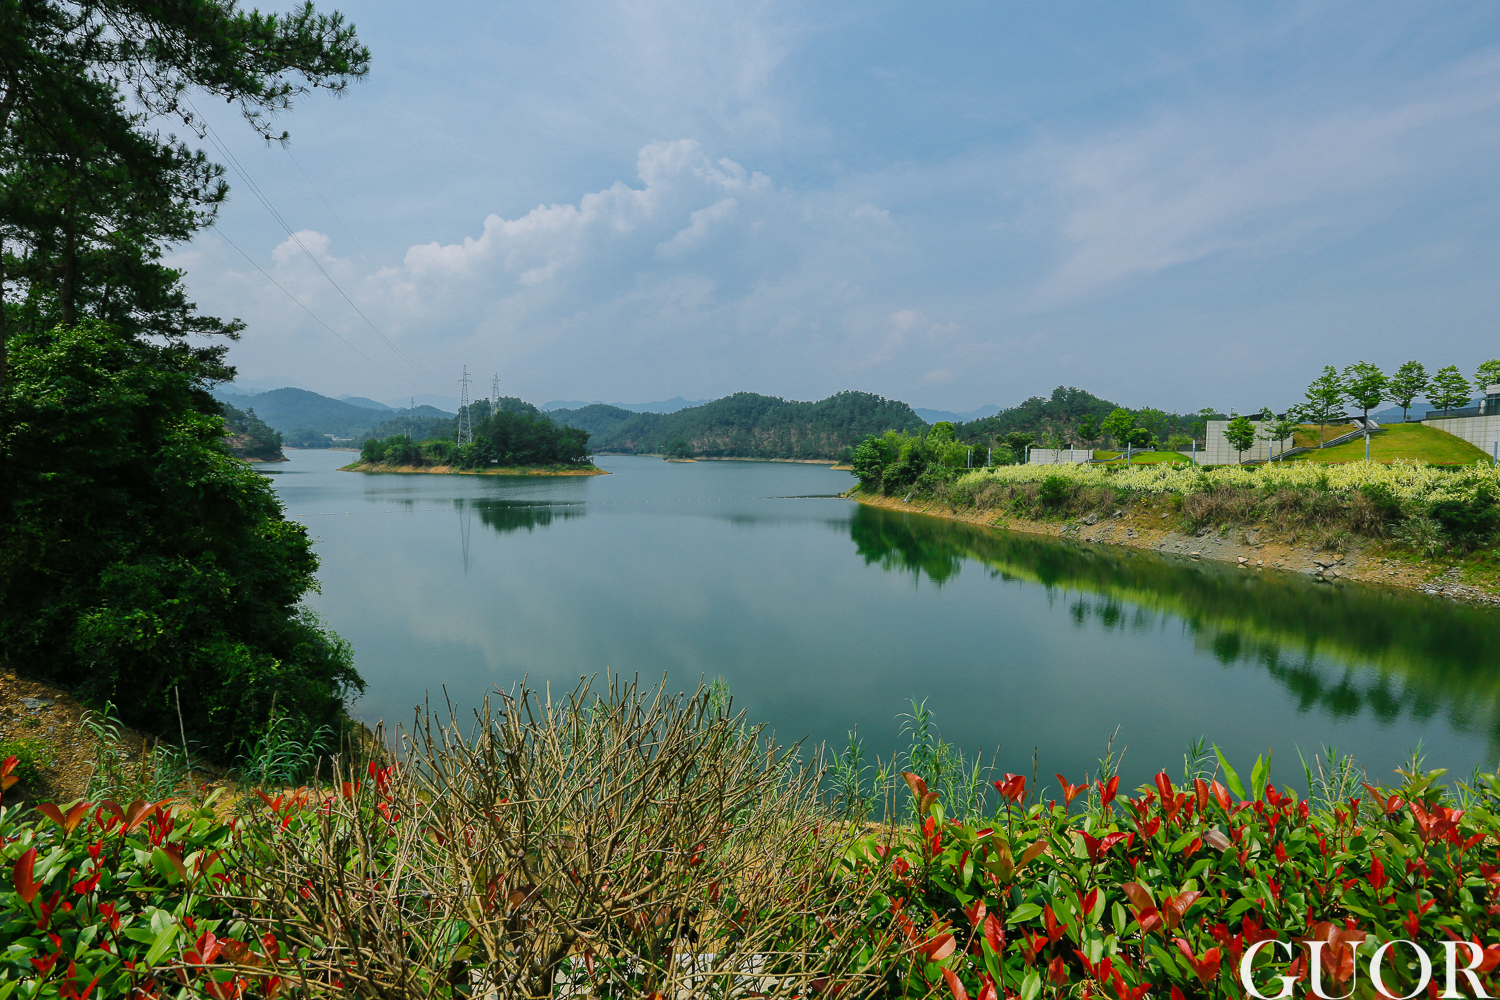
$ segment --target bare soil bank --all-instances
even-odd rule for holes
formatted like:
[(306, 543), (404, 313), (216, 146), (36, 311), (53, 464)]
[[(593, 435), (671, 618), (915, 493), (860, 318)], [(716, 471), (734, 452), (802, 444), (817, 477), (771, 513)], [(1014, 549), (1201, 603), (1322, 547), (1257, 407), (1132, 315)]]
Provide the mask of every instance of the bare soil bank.
[(557, 469), (526, 467), (517, 468), (499, 467), (481, 470), (461, 469), (446, 465), (428, 466), (398, 466), (376, 465), (356, 462), (341, 468), (337, 471), (353, 471), (377, 473), (437, 474), (486, 475), (569, 476), (586, 476), (611, 474), (594, 466), (586, 469)]
[(1447, 561), (1422, 559), (1384, 552), (1376, 542), (1360, 541), (1335, 554), (1274, 537), (1257, 528), (1206, 529), (1197, 533), (1186, 533), (1171, 525), (1177, 519), (1164, 509), (1134, 505), (1091, 523), (1084, 519), (1040, 521), (992, 511), (959, 511), (935, 501), (903, 502), (896, 498), (864, 494), (856, 489), (844, 495), (867, 505), (912, 512), (1004, 529), (1067, 539), (1130, 547), (1201, 559), (1209, 559), (1235, 564), (1250, 572), (1276, 570), (1301, 573), (1330, 583), (1350, 581), (1407, 589), (1470, 603), (1500, 607), (1500, 588), (1488, 580), (1475, 584), (1463, 582), (1463, 570)]

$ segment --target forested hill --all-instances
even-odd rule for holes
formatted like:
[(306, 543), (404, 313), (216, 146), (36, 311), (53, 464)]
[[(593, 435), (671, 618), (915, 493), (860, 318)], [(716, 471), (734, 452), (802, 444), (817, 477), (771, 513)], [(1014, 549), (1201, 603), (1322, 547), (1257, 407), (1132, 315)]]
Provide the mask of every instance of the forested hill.
[(248, 396), (219, 392), (214, 394), (222, 401), (243, 410), (251, 407), (272, 428), (295, 439), (296, 446), (309, 446), (308, 436), (329, 435), (336, 438), (362, 440), (378, 424), (397, 417), (409, 417), (431, 421), (453, 418), (453, 414), (424, 404), (411, 411), (404, 409), (372, 409), (367, 406), (324, 396), (307, 390), (286, 387)]
[(675, 444), (674, 452), (686, 451), (697, 457), (832, 460), (842, 457), (851, 446), (870, 434), (881, 434), (890, 428), (920, 434), (928, 426), (907, 404), (864, 392), (846, 391), (817, 402), (801, 402), (743, 392), (669, 414), (637, 413), (600, 403), (573, 410), (561, 409), (548, 413), (556, 422), (590, 431), (590, 449), (596, 453), (633, 454), (664, 454)]

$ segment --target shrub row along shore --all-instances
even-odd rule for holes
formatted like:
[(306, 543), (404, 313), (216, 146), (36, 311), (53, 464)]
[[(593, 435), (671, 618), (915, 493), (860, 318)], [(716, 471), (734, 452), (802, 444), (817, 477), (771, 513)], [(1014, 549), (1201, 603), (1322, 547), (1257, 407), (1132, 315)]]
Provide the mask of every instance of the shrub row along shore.
[[(1098, 771), (1042, 789), (1033, 775), (883, 773), (871, 786), (856, 760), (836, 763), (838, 794), (827, 794), (821, 765), (770, 745), (710, 692), (675, 697), (617, 682), (597, 693), (582, 685), (568, 697), (498, 694), (473, 721), (422, 718), (377, 760), (344, 763), (332, 779), (299, 789), (258, 790), (244, 800), (85, 802), (0, 812), (0, 996), (525, 997), (570, 996), (952, 996), (952, 1000), (1089, 996), (1118, 1000), (1244, 996), (1244, 974), (1268, 997), (1282, 975), (1335, 996), (1369, 988), (1372, 952), (1387, 995), (1414, 996), (1444, 976), (1445, 941), (1463, 988), (1500, 989), (1500, 780), (1484, 774), (1448, 789), (1414, 759), (1388, 788), (1369, 783), (1347, 758), (1305, 773), (1307, 795), (1270, 783), (1268, 758), (1238, 773), (1215, 752), (1191, 754), (1179, 774), (1159, 773), (1136, 790), (1122, 786), (1108, 753)], [(866, 811), (884, 802), (885, 821), (865, 823)]]
[(1412, 461), (1390, 464), (1356, 463), (1328, 466), (1302, 464), (1211, 468), (1159, 465), (1115, 470), (1085, 465), (1026, 465), (967, 470), (930, 465), (915, 479), (899, 475), (905, 470), (867, 464), (859, 469), (861, 484), (850, 496), (879, 506), (911, 506), (924, 512), (1012, 528), (1168, 551), (1198, 551), (1203, 557), (1264, 564), (1268, 544), (1282, 568), (1311, 569), (1321, 553), (1344, 554), (1370, 545), (1392, 557), (1385, 563), (1368, 563), (1355, 577), (1429, 589), (1431, 574), (1417, 565), (1418, 561), (1466, 562), (1482, 585), (1469, 596), (1481, 599), (1498, 594), (1491, 566), (1495, 540), (1500, 533), (1500, 470), (1480, 464), (1450, 470)]

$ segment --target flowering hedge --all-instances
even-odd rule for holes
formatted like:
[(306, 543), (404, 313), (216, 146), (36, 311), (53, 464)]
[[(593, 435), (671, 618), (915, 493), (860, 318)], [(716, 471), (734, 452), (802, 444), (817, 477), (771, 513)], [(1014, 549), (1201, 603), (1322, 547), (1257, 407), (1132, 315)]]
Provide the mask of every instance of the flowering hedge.
[(1109, 486), (1123, 491), (1147, 494), (1192, 494), (1227, 488), (1274, 490), (1284, 488), (1315, 488), (1346, 496), (1369, 486), (1385, 487), (1400, 500), (1427, 503), (1443, 499), (1472, 500), (1480, 490), (1500, 488), (1500, 469), (1478, 463), (1452, 471), (1417, 462), (1401, 460), (1391, 464), (1359, 463), (1316, 465), (1305, 463), (1279, 463), (1261, 467), (1231, 466), (1206, 469), (1176, 464), (1164, 464), (1113, 469), (1095, 465), (1016, 465), (982, 469), (962, 475), (954, 482), (954, 491), (973, 494), (987, 484), (1012, 485), (1038, 483), (1057, 476), (1076, 487)]
[(1179, 787), (1163, 772), (1133, 798), (1119, 794), (1118, 777), (1080, 788), (1060, 777), (1063, 801), (1027, 804), (1026, 778), (1009, 774), (996, 785), (1005, 804), (982, 826), (952, 821), (919, 776), (907, 773), (920, 823), (893, 837), (867, 836), (853, 852), (863, 870), (885, 880), (883, 924), (906, 942), (906, 959), (888, 980), (892, 992), (918, 996), (939, 988), (959, 1000), (974, 997), (1100, 996), (1109, 1000), (1244, 996), (1240, 964), (1249, 953), (1254, 986), (1268, 997), (1281, 991), (1277, 976), (1320, 988), (1325, 996), (1370, 995), (1369, 960), (1379, 945), (1400, 939), (1420, 943), (1437, 968), (1425, 985), (1416, 952), (1405, 944), (1386, 951), (1379, 971), (1387, 995), (1439, 994), (1448, 949), (1457, 954), (1461, 984), (1500, 994), (1500, 855), (1496, 812), (1500, 782), (1487, 775), (1458, 810), (1431, 775), (1413, 775), (1399, 792), (1365, 785), (1365, 794), (1320, 810), (1269, 783), (1258, 761), (1248, 795), (1232, 769)]

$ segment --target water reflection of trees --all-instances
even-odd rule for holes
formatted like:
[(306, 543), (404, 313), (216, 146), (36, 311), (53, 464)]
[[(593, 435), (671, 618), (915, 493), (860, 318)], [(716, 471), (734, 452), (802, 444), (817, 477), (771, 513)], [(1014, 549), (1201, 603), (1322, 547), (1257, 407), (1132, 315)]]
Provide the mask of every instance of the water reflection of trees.
[(1368, 711), (1376, 721), (1389, 723), (1403, 716), (1422, 721), (1443, 713), (1457, 730), (1486, 733), (1493, 748), (1500, 745), (1500, 612), (1371, 587), (1318, 584), (1293, 574), (1252, 572), (1228, 565), (1199, 563), (1150, 553), (1007, 532), (933, 518), (861, 506), (853, 518), (850, 535), (867, 563), (929, 579), (940, 586), (958, 574), (966, 560), (979, 564), (996, 577), (1027, 580), (1076, 595), (1067, 608), (1075, 626), (1117, 631), (1147, 631), (1178, 623), (1193, 636), (1195, 643), (1223, 665), (1252, 664), (1262, 669), (1295, 698), (1299, 709), (1346, 718)]
[(489, 501), (472, 502), (482, 524), (500, 533), (509, 533), (524, 529), (529, 532), (539, 527), (546, 527), (557, 521), (584, 517), (586, 508), (581, 504), (573, 505), (561, 504), (543, 505)]

